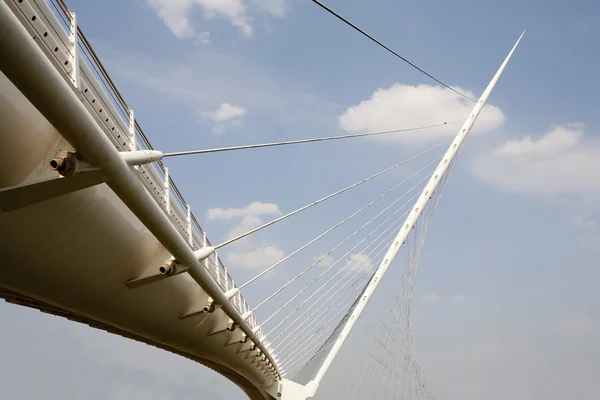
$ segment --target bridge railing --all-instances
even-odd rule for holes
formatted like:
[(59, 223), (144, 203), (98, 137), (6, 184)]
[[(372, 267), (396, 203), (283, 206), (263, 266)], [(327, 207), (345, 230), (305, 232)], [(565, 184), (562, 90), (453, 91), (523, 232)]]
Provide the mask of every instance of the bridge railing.
[[(13, 3), (14, 9), (19, 10), (26, 27), (34, 36), (42, 49), (64, 77), (81, 93), (80, 99), (118, 151), (128, 151), (140, 149), (152, 150), (153, 148), (136, 120), (133, 113), (119, 92), (81, 30), (78, 28), (75, 14), (71, 13), (62, 0), (5, 0)], [(166, 167), (161, 161), (136, 167), (139, 177), (148, 191), (170, 219), (174, 226), (189, 244), (192, 249), (197, 250), (211, 244), (170, 176)], [(235, 284), (216, 252), (204, 261), (206, 269), (224, 292), (232, 288)], [(249, 310), (248, 304), (239, 292), (231, 301), (241, 314)], [(254, 328), (258, 323), (253, 315), (247, 322)]]

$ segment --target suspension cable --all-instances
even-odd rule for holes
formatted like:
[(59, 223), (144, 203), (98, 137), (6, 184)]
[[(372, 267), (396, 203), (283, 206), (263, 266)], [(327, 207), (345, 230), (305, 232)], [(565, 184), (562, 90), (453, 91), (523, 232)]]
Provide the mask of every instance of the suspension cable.
[[(345, 294), (338, 298), (340, 301), (338, 305), (345, 302), (348, 297), (353, 295), (354, 291), (362, 288), (366, 281), (365, 277), (368, 279), (369, 270), (365, 270), (359, 278), (355, 280), (354, 278), (360, 271), (353, 275), (351, 279), (339, 289), (334, 293), (334, 295), (338, 293), (348, 282), (353, 282), (349, 289)], [(348, 303), (348, 307), (349, 305), (352, 303)], [(315, 317), (318, 318), (319, 316)]]
[[(336, 309), (334, 310), (335, 314), (331, 315), (322, 313), (315, 318), (315, 321), (318, 317), (319, 322), (308, 329), (308, 326), (298, 333), (294, 340), (297, 344), (288, 349), (287, 353), (280, 363), (283, 367), (289, 359), (293, 356), (308, 342), (313, 342), (325, 333), (323, 332), (317, 336), (311, 336), (311, 330), (314, 326), (322, 322), (324, 318), (329, 316), (329, 321), (333, 320), (339, 313), (348, 309), (355, 300), (355, 296), (354, 292), (362, 286), (355, 286), (340, 298), (340, 301), (335, 305)], [(365, 282), (365, 278), (366, 272), (359, 278), (358, 282)], [(318, 329), (316, 332), (312, 332), (313, 335), (318, 333)], [(351, 297), (349, 302), (347, 297)], [(322, 328), (325, 326), (323, 325), (318, 328)]]
[[(342, 287), (352, 280), (360, 271), (359, 266), (364, 264), (365, 260), (369, 259), (373, 253), (379, 249), (379, 250), (375, 256), (376, 259), (385, 249), (385, 247), (379, 248), (394, 234), (393, 229), (384, 239), (384, 240), (380, 242), (360, 261), (350, 268), (346, 274), (341, 278), (315, 301), (319, 304), (306, 319), (307, 320), (311, 319), (317, 311), (322, 310), (319, 316), (325, 312), (327, 308), (323, 307), (331, 300), (332, 300), (340, 289), (329, 296), (326, 300), (322, 301), (321, 300), (347, 277), (353, 270), (358, 270), (347, 282)], [(283, 335), (285, 332), (299, 320), (305, 316), (309, 310), (305, 310), (291, 323), (273, 339), (273, 342)], [(402, 221), (395, 221), (377, 238), (367, 245), (361, 252), (361, 254), (386, 232), (398, 225), (398, 222), (402, 223)], [(300, 323), (296, 328), (285, 337), (281, 342), (287, 342), (285, 341), (303, 325)], [(314, 293), (305, 302), (322, 289), (330, 281), (328, 281)], [(314, 317), (308, 326), (314, 325), (317, 321)], [(347, 268), (341, 268), (334, 277), (346, 269)], [(346, 264), (346, 267), (353, 261), (352, 260)], [(289, 341), (283, 347), (287, 348)], [(368, 269), (371, 270), (374, 266)]]
[[(346, 273), (339, 279), (324, 293), (314, 302), (319, 305), (313, 308), (304, 310), (293, 322), (288, 325), (288, 329), (307, 314), (309, 310), (313, 312), (305, 319), (311, 321), (306, 325), (300, 324), (287, 336), (289, 336), (302, 326), (304, 328), (297, 334), (299, 335), (319, 322), (318, 318), (330, 307), (329, 302), (334, 301), (336, 296), (345, 286), (354, 281), (355, 277), (364, 269), (359, 268), (367, 263), (365, 262), (371, 259), (373, 252), (377, 251), (382, 244), (378, 244), (366, 254), (367, 255), (357, 262), (355, 262), (355, 258), (350, 259), (338, 273), (346, 270)], [(373, 245), (373, 241), (360, 251), (359, 254), (364, 254), (369, 247)], [(372, 266), (367, 265), (367, 269), (361, 277), (374, 268)], [(325, 299), (323, 298), (339, 285), (339, 288)], [(287, 330), (283, 330), (273, 341), (282, 335)], [(378, 257), (382, 251), (380, 249), (374, 257)], [(320, 311), (322, 311), (315, 318), (314, 315)], [(287, 342), (284, 349), (290, 344)], [(352, 267), (348, 268), (349, 264)], [(285, 339), (281, 342), (286, 342)]]
[[(388, 195), (397, 189), (402, 185), (414, 177), (433, 164), (442, 158), (438, 157), (415, 173), (398, 184), (364, 206), (329, 229), (288, 255), (237, 288), (240, 290), (274, 269), (293, 256), (340, 226)], [(268, 298), (257, 306), (254, 308), (257, 309), (273, 297), (279, 293), (309, 270), (317, 264), (314, 263), (307, 268), (280, 288)]]
[[(408, 334), (406, 346), (409, 346), (406, 349), (402, 348), (396, 339), (392, 341), (395, 346), (395, 353), (402, 354), (404, 350), (408, 350), (408, 354), (403, 355), (412, 368), (411, 372), (406, 365), (401, 365), (403, 371), (410, 375), (415, 384), (414, 390), (422, 391), (429, 398), (434, 398), (429, 392), (418, 366), (414, 360), (414, 355), (410, 352), (412, 340), (410, 338), (410, 307), (412, 287), (425, 237), (429, 228), (429, 224), (444, 190), (454, 163), (452, 162), (446, 174), (442, 179), (441, 188), (434, 193), (435, 198), (433, 204), (430, 203), (429, 210), (424, 218), (425, 219), (423, 232), (418, 235), (414, 233), (415, 245), (414, 254), (407, 253), (408, 257), (406, 261), (406, 267), (394, 286), (396, 288), (392, 301), (388, 303), (388, 310), (386, 315), (392, 312), (392, 324), (394, 328), (390, 329), (379, 315), (379, 322), (381, 323), (389, 338), (391, 334), (395, 337), (394, 332), (403, 320), (407, 323)], [(398, 314), (394, 303), (400, 300), (400, 289), (402, 286), (408, 293), (408, 299), (403, 300), (409, 304), (407, 309), (402, 308)], [(384, 344), (375, 335), (373, 330), (370, 336), (378, 341), (380, 345)], [(395, 355), (391, 354), (388, 348), (384, 348), (393, 359)], [(380, 383), (380, 390), (384, 387)], [(359, 319), (359, 323), (364, 324)], [(422, 223), (423, 218), (419, 219)], [(399, 389), (400, 388), (396, 388), (396, 393)], [(368, 331), (370, 329), (365, 326)], [(419, 237), (418, 243), (417, 236)]]
[(446, 140), (416, 155), (398, 163), (364, 179), (316, 201), (275, 219), (249, 231), (228, 240), (214, 247), (216, 249), (218, 249), (241, 239), (272, 225), (288, 218), (300, 212), (312, 207), (336, 196), (375, 178), (399, 167), (428, 153), (433, 150), (449, 142), (451, 140)]
[[(267, 323), (275, 316), (289, 305), (293, 301), (298, 297), (313, 284), (315, 283), (335, 266), (339, 261), (339, 259), (324, 271), (308, 285), (277, 310), (263, 322), (263, 325)], [(409, 202), (417, 196), (416, 194), (401, 206), (397, 211), (382, 222), (375, 228), (364, 238), (345, 254), (341, 258), (345, 257), (351, 251), (363, 242), (394, 216), (398, 212), (408, 205)], [(326, 257), (358, 233), (372, 221), (368, 221), (354, 232), (339, 243), (333, 248), (314, 262), (315, 265), (322, 261)], [(377, 217), (381, 215), (390, 208), (406, 196), (426, 179), (427, 177), (421, 180), (401, 196), (375, 216)], [(256, 308), (252, 310), (253, 312)]]
[[(293, 299), (297, 298), (302, 293), (321, 278), (329, 270), (367, 239), (382, 226), (412, 201), (419, 194), (415, 194), (412, 198), (407, 201), (401, 208), (396, 211), (379, 225), (364, 238), (349, 250), (324, 272), (316, 278), (297, 294)], [(339, 270), (325, 282), (314, 292), (289, 314), (278, 324), (269, 331), (266, 335), (268, 336), (289, 318), (299, 309), (318, 293), (339, 274), (344, 270), (343, 268)], [(379, 238), (395, 226), (399, 219), (404, 217), (411, 210), (407, 210), (394, 221), (382, 232), (365, 247), (367, 248), (377, 241)], [(297, 318), (273, 340), (277, 339), (280, 336), (291, 326), (295, 324), (306, 312), (306, 310)], [(339, 284), (341, 278), (317, 300), (318, 301)], [(269, 319), (271, 318), (288, 304), (289, 304), (291, 300), (273, 314)], [(350, 273), (348, 271), (342, 278), (342, 279)]]
[[(381, 242), (370, 251), (365, 257), (346, 274), (346, 277), (354, 268), (359, 270), (353, 275), (336, 291), (323, 301), (321, 300), (330, 290), (323, 294), (316, 302), (320, 304), (306, 319), (311, 321), (306, 325), (299, 325), (295, 330), (302, 326), (302, 330), (295, 335), (295, 341), (298, 342), (304, 339), (311, 331), (317, 325), (322, 322), (323, 318), (327, 317), (326, 310), (333, 307), (330, 306), (326, 307), (324, 306), (331, 300), (335, 301), (336, 294), (349, 282), (352, 282), (361, 270), (358, 266), (363, 265), (367, 259), (371, 259), (371, 255), (376, 251), (378, 251), (372, 259), (378, 259), (386, 248), (380, 248), (383, 242)], [(371, 265), (359, 278), (355, 283), (362, 280), (368, 272), (372, 271), (375, 267), (375, 265)], [(290, 342), (283, 338), (280, 342), (286, 343), (280, 351), (290, 346)], [(292, 345), (288, 351), (292, 351), (298, 345)], [(337, 283), (341, 282), (345, 277), (344, 275)], [(320, 309), (321, 311), (317, 316), (313, 317)], [(296, 332), (292, 331), (286, 338), (290, 336)], [(386, 240), (391, 236), (391, 232), (386, 238)], [(342, 297), (347, 298), (347, 295)], [(367, 247), (371, 245), (370, 243)]]
[[(295, 281), (321, 262), (326, 257), (371, 223), (409, 193), (427, 178), (424, 178), (415, 185), (405, 194), (397, 199), (351, 234), (327, 253), (321, 256), (305, 269), (293, 278), (288, 281), (285, 285), (278, 289), (268, 297), (255, 307), (253, 311), (256, 310), (280, 293)], [(314, 281), (305, 288), (306, 289), (314, 283), (319, 278), (324, 275), (340, 261), (341, 257), (326, 270)], [(430, 165), (430, 163), (407, 179), (407, 181), (422, 171)], [(438, 161), (435, 160), (432, 163)], [(300, 293), (304, 291), (303, 289)]]
[(316, 142), (353, 138), (390, 134), (429, 129), (457, 123), (459, 121), (453, 121), (451, 122), (446, 122), (425, 126), (374, 132), (367, 133), (351, 134), (327, 137), (304, 139), (257, 144), (234, 146), (218, 148), (195, 150), (164, 153), (162, 158), (188, 155), (203, 154), (230, 151), (251, 149), (289, 145), (298, 144), (302, 144)]
[(472, 102), (476, 102), (475, 100), (469, 97), (446, 84), (407, 59), (360, 28), (330, 8), (326, 6), (318, 0), (310, 0), (314, 3), (319, 6), (323, 9), (354, 29), (375, 43), (417, 70), (435, 81), (453, 92), (466, 99), (470, 100)]
[[(310, 334), (311, 330), (308, 330), (308, 331), (303, 337), (301, 333), (307, 331), (307, 328), (304, 328), (299, 334), (295, 336), (296, 338), (295, 342), (297, 342), (295, 346), (292, 346), (292, 348), (296, 347), (295, 351), (290, 349), (288, 352), (290, 351), (292, 352), (286, 355), (286, 360), (289, 360), (293, 355), (298, 353), (299, 348), (300, 348), (306, 344), (307, 340), (303, 340), (304, 338)], [(291, 371), (294, 371), (303, 364), (299, 360), (295, 362), (290, 366), (286, 366), (286, 370), (288, 374), (290, 370)], [(379, 317), (380, 322), (383, 324), (386, 329), (387, 333), (387, 337), (386, 342), (390, 343), (389, 342), (392, 336), (393, 336), (395, 340), (395, 336), (389, 328), (384, 325), (386, 325), (383, 320)], [(316, 338), (309, 343), (306, 347), (309, 347), (319, 338), (326, 332), (321, 332), (321, 334), (318, 334), (317, 338)], [(304, 359), (307, 355), (310, 355), (310, 351), (313, 347), (317, 347), (315, 345), (308, 350), (303, 354), (305, 355), (300, 356), (300, 359)], [(397, 318), (396, 313), (392, 313), (394, 314), (393, 323), (395, 326), (398, 322), (399, 324), (399, 319)], [(393, 356), (387, 347), (387, 343), (384, 347), (384, 350), (393, 357)], [(388, 303), (390, 307), (388, 310), (389, 311), (385, 314), (389, 314), (389, 312), (393, 310), (393, 306), (392, 308), (393, 303)], [(441, 194), (439, 190), (435, 195), (436, 197), (436, 202), (437, 202)], [(383, 379), (382, 377), (382, 381), (379, 386), (379, 391), (383, 390)], [(411, 263), (419, 262), (415, 260), (407, 260), (407, 263)], [(315, 334), (320, 331), (320, 329), (324, 327), (322, 325), (321, 327), (317, 329), (314, 333)], [(380, 346), (384, 344), (378, 339), (380, 338), (375, 338), (380, 342)], [(421, 382), (421, 378), (420, 380), (418, 375), (415, 379), (416, 379), (420, 382)], [(402, 279), (402, 275), (398, 277), (398, 281)], [(397, 292), (393, 298), (397, 298), (398, 294)], [(415, 246), (421, 247), (422, 243), (418, 246), (415, 242)], [(432, 214), (433, 210), (430, 210), (429, 214)], [(394, 343), (397, 347), (398, 345), (394, 340)], [(444, 177), (444, 182), (447, 178), (448, 177)], [(424, 234), (426, 234), (427, 229), (426, 228)], [(325, 344), (321, 344), (321, 346), (325, 346)], [(416, 231), (415, 233), (415, 240), (416, 238)], [(418, 252), (414, 255), (417, 256)], [(310, 324), (313, 325), (313, 326), (318, 324)], [(319, 323), (322, 319), (322, 317), (319, 321)], [(287, 347), (289, 346), (283, 346), (285, 347), (283, 348)], [(401, 350), (399, 346), (398, 348), (400, 350)], [(362, 325), (362, 321), (360, 321), (361, 323)], [(316, 354), (312, 356), (316, 356)], [(395, 370), (395, 366), (393, 369)], [(314, 331), (314, 328), (310, 328), (313, 329)], [(316, 343), (319, 344), (320, 342)], [(319, 318), (314, 318), (317, 319)]]
[[(331, 335), (331, 333), (325, 330), (313, 337), (307, 337), (302, 343), (298, 345), (294, 352), (287, 355), (285, 360), (282, 360), (281, 365), (285, 367), (287, 363), (288, 372), (295, 371), (298, 367), (303, 365), (304, 358), (311, 355), (311, 351), (315, 348), (323, 345), (320, 341), (325, 334)], [(346, 301), (341, 309), (335, 312), (331, 318), (333, 320), (337, 318), (339, 314), (346, 310), (346, 307), (350, 307), (355, 300), (355, 298), (351, 298), (350, 301)], [(303, 345), (306, 345), (307, 349), (303, 351), (301, 350)], [(293, 357), (296, 361), (289, 363)], [(314, 357), (320, 352), (317, 352), (311, 356)], [(350, 292), (350, 294), (354, 294), (354, 292)], [(321, 326), (321, 328), (325, 326), (325, 324)]]

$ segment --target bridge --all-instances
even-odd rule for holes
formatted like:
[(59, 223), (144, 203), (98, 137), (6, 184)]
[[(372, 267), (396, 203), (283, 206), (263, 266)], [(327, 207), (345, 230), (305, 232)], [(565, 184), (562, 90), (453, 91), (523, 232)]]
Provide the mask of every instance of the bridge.
[[(359, 347), (355, 378), (343, 388), (348, 397), (365, 393), (381, 398), (435, 398), (427, 386), (415, 358), (411, 330), (412, 293), (422, 247), (435, 210), (460, 149), (514, 51), (517, 42), (451, 141), (443, 142), (398, 163), (219, 244), (212, 244), (170, 176), (165, 160), (186, 154), (268, 147), (410, 131), (437, 126), (408, 128), (401, 130), (167, 154), (153, 148), (80, 28), (76, 16), (61, 0), (1, 0), (0, 11), (0, 296), (9, 302), (36, 309), (154, 346), (203, 364), (230, 379), (252, 399), (303, 400), (314, 396), (343, 345), (354, 340), (350, 333), (361, 323), (368, 333), (368, 345)], [(219, 257), (220, 249), (338, 196), (400, 167), (409, 169), (405, 179), (246, 282), (238, 286)], [(343, 228), (350, 232), (340, 241), (257, 304), (249, 304), (243, 295), (246, 287), (255, 284), (295, 255)], [(387, 289), (388, 296), (379, 301), (376, 317), (367, 325), (362, 315), (375, 294)], [(379, 211), (357, 227), (347, 228), (354, 221), (379, 207)], [(397, 268), (397, 277), (384, 280), (387, 272)]]

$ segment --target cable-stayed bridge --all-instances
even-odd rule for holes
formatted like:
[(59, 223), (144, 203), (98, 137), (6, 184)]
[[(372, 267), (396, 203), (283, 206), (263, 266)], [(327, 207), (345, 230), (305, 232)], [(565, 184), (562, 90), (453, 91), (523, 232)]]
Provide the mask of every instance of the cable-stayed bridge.
[[(434, 129), (452, 122), (434, 120), (431, 126), (406, 128), (390, 131), (165, 154), (153, 149), (126, 103), (77, 24), (77, 18), (61, 0), (1, 0), (0, 11), (0, 295), (9, 302), (35, 308), (170, 351), (203, 364), (228, 377), (254, 399), (306, 399), (314, 396), (343, 345), (354, 347), (355, 358), (338, 398), (382, 398), (433, 399), (415, 357), (411, 329), (412, 294), (420, 256), (427, 232), (460, 149), (516, 47), (517, 42), (462, 125), (456, 124), (457, 134), (451, 141), (442, 142), (343, 188), (334, 184), (332, 193), (218, 244), (211, 243), (171, 178), (164, 162), (168, 157), (310, 143), (377, 135), (405, 134), (424, 129)], [(337, 196), (347, 196), (370, 181), (401, 168), (406, 177), (324, 231), (307, 238), (306, 243), (244, 283), (236, 284), (219, 257), (219, 250), (275, 224), (294, 224), (294, 217)], [(260, 282), (299, 253), (310, 252), (314, 243), (325, 243), (329, 250), (318, 255), (256, 304), (249, 304), (243, 295), (246, 288)], [(361, 328), (364, 335), (350, 335)], [(331, 238), (340, 232), (342, 240)]]

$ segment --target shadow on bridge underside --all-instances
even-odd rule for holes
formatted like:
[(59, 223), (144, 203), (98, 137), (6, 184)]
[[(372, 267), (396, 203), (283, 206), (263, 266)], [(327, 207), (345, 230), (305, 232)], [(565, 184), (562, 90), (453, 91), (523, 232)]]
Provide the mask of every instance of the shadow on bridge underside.
[[(180, 319), (196, 305), (208, 303), (209, 295), (186, 273), (135, 288), (125, 285), (128, 281), (141, 275), (150, 266), (159, 267), (171, 255), (105, 183), (81, 190), (0, 213), (0, 296), (13, 303), (35, 308), (164, 349), (204, 364), (233, 381), (253, 399), (271, 398), (264, 389), (272, 385), (255, 353), (249, 351), (250, 343), (241, 343), (242, 333), (239, 329), (230, 332), (225, 330), (230, 318), (221, 310)], [(49, 168), (49, 162), (60, 150), (73, 149), (42, 115), (10, 81), (0, 72), (0, 190), (57, 178), (59, 174)]]

